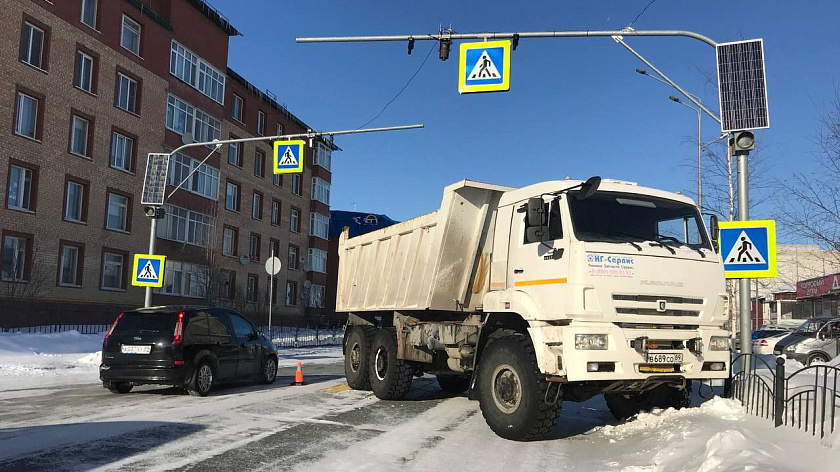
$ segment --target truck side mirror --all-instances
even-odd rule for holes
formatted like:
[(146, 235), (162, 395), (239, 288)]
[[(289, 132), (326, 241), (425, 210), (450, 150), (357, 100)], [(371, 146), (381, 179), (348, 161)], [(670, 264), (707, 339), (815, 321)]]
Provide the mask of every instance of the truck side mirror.
[(527, 209), (527, 217), (528, 227), (537, 227), (542, 225), (544, 220), (543, 218), (544, 212), (544, 203), (542, 197), (535, 197), (528, 200)]
[(528, 227), (526, 231), (526, 242), (528, 243), (549, 241), (549, 230), (548, 226), (534, 226), (532, 227)]
[(718, 238), (719, 234), (719, 228), (718, 219), (716, 215), (710, 215), (710, 225), (711, 239), (712, 243), (715, 253), (719, 253), (720, 250)]

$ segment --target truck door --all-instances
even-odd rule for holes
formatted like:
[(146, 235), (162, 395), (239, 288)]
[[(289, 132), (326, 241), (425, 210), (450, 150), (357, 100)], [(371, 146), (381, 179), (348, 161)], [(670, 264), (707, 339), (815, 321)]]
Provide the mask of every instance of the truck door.
[(508, 288), (523, 291), (530, 294), (535, 302), (540, 304), (545, 314), (559, 314), (568, 274), (569, 246), (568, 230), (563, 223), (564, 206), (560, 196), (545, 196), (539, 223), (532, 218), (529, 223), (528, 210), (528, 200), (515, 205), (511, 225), (508, 264)]

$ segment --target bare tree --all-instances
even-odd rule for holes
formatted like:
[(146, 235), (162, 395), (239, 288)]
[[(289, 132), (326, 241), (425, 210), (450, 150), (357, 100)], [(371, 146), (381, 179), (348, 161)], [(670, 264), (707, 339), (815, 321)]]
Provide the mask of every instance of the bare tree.
[[(13, 301), (35, 299), (49, 290), (49, 281), (50, 277), (46, 262), (41, 256), (40, 246), (33, 246), (30, 259), (26, 259), (25, 251), (12, 253), (7, 265), (4, 259), (4, 268), (0, 282), (0, 297)], [(25, 267), (28, 263), (32, 267)], [(6, 254), (3, 255), (6, 260)]]

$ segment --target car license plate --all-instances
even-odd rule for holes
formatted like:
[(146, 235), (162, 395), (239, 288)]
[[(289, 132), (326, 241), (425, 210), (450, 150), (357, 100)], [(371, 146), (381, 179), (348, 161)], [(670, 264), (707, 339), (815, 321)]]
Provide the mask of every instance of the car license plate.
[(651, 364), (672, 364), (681, 363), (683, 359), (683, 353), (673, 353), (667, 354), (655, 353), (648, 353), (646, 356), (646, 363)]
[(121, 353), (126, 354), (149, 354), (151, 350), (151, 345), (121, 345)]

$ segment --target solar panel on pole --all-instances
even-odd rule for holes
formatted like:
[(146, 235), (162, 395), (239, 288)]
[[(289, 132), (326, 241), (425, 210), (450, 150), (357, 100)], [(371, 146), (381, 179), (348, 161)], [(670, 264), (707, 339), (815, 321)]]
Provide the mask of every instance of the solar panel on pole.
[(165, 198), (165, 189), (170, 155), (166, 153), (149, 153), (148, 156), (141, 202), (142, 205), (163, 205)]
[(716, 48), (718, 79), (721, 117), (721, 129), (723, 133), (754, 129), (769, 128), (769, 121), (763, 48), (763, 39), (718, 44)]

